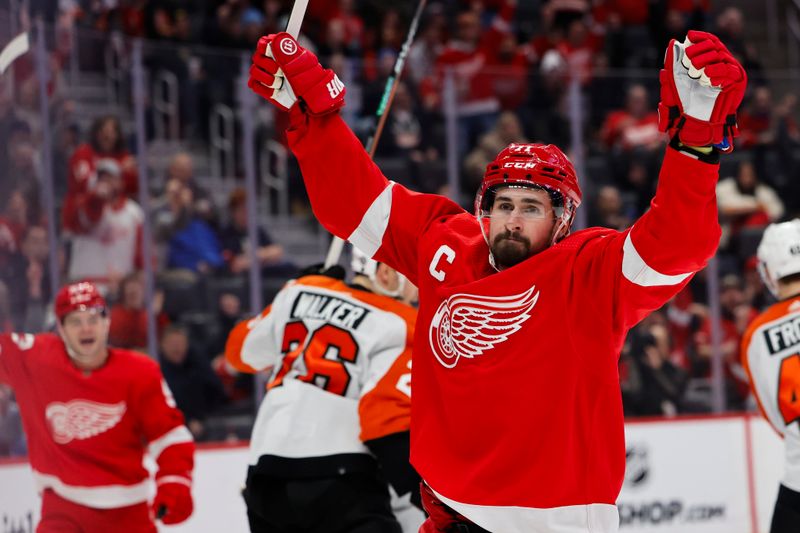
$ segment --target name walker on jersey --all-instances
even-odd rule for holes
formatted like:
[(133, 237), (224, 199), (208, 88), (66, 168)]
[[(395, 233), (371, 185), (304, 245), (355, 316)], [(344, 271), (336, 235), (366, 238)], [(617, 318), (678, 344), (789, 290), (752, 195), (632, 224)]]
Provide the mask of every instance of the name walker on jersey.
[(294, 302), (291, 311), (291, 318), (296, 319), (313, 319), (325, 321), (346, 329), (354, 330), (358, 328), (370, 311), (365, 308), (342, 299), (317, 293), (300, 292)]

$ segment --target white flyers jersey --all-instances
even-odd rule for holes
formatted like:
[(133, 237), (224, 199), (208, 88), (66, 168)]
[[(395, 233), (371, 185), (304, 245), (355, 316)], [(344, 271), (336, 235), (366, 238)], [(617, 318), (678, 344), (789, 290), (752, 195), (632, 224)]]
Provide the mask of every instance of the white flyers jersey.
[(800, 492), (800, 295), (796, 297), (776, 303), (756, 318), (749, 326), (742, 341), (742, 352), (743, 364), (748, 373), (755, 396), (764, 415), (775, 429), (784, 437), (786, 458), (783, 484), (792, 490)]
[(237, 368), (251, 373), (271, 367), (267, 393), (259, 411), (251, 440), (250, 464), (255, 465), (265, 458), (307, 459), (357, 454), (373, 462), (363, 441), (410, 429), (410, 402), (411, 342), (416, 311), (390, 298), (351, 288), (338, 280), (323, 276), (306, 276), (287, 285), (260, 316), (239, 325), (231, 332), (226, 347), (226, 359)]

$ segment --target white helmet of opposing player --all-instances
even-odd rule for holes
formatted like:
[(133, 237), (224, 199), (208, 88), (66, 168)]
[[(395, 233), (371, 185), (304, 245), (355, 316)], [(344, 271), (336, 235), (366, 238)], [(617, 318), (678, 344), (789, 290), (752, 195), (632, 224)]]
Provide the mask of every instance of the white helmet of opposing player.
[(782, 223), (772, 224), (767, 227), (758, 248), (757, 253), (759, 272), (765, 284), (774, 296), (778, 296), (777, 282), (785, 277), (800, 273), (800, 218)]
[(375, 292), (393, 298), (397, 298), (402, 296), (406, 280), (405, 276), (397, 272), (399, 282), (397, 288), (393, 290), (386, 288), (377, 278), (377, 274), (378, 262), (371, 258), (366, 254), (354, 246), (351, 246), (351, 268), (354, 274), (365, 276), (371, 280)]

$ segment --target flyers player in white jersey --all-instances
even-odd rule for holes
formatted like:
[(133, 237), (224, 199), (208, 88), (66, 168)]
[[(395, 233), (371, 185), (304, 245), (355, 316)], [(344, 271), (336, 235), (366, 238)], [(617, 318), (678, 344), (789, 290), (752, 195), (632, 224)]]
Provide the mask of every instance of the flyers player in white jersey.
[(260, 316), (240, 324), (231, 332), (226, 347), (226, 359), (240, 371), (253, 372), (271, 368), (268, 389), (258, 413), (251, 437), (248, 477), (244, 494), (251, 531), (272, 533), (401, 532), (401, 528), (390, 507), (387, 478), (397, 494), (418, 497), (419, 478), (409, 463), (411, 343), (417, 311), (393, 299), (401, 293), (403, 280), (393, 269), (370, 260), (360, 261), (356, 255), (353, 285), (326, 275), (307, 275), (287, 284)]
[[(58, 334), (0, 334), (0, 382), (8, 383), (15, 391), (29, 445), (29, 460), (37, 486), (42, 496), (41, 520), (37, 528), (38, 533), (106, 533), (112, 531), (128, 533), (156, 533), (155, 516), (165, 524), (176, 524), (188, 519), (193, 509), (191, 490), (194, 449), (193, 439), (164, 381), (157, 363), (143, 354), (107, 347), (109, 324), (106, 302), (92, 283), (83, 282), (64, 286), (55, 299)], [(157, 463), (155, 500), (149, 505), (150, 476), (142, 464), (147, 452)]]
[(783, 436), (785, 444), (785, 467), (772, 519), (770, 533), (795, 533), (800, 531), (800, 218), (768, 226), (757, 251), (759, 270), (766, 285), (778, 301), (757, 317), (749, 326), (742, 340), (742, 354), (743, 366), (747, 370), (755, 396), (764, 415), (779, 434)]
[(720, 235), (715, 198), (719, 152), (730, 150), (737, 131), (735, 114), (747, 84), (744, 70), (715, 35), (691, 31), (684, 42), (670, 41), (661, 75), (660, 128), (670, 135), (652, 208), (627, 231), (593, 228), (568, 235), (581, 195), (575, 169), (560, 149), (548, 144), (511, 144), (489, 164), (471, 214), (443, 196), (417, 194), (385, 178), (339, 115), (346, 93), (337, 77), (285, 32), (261, 38), (253, 58), (248, 86), (272, 104), (289, 112), (288, 145), (297, 158), (315, 215), (327, 229), (407, 276), (419, 289), (419, 310), (414, 347), (411, 459), (425, 483), (421, 497), (430, 516), (422, 531), (490, 531), (504, 533), (607, 533), (619, 530), (615, 504), (623, 479), (625, 460), (623, 417), (617, 359), (628, 329), (679, 292), (716, 251)]

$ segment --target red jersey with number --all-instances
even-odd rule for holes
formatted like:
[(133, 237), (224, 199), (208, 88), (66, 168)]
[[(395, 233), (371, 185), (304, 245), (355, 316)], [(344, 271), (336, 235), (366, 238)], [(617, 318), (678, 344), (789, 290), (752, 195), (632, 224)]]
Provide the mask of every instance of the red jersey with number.
[(262, 472), (278, 476), (324, 475), (344, 469), (375, 469), (375, 462), (363, 442), (408, 430), (410, 426), (411, 341), (413, 337), (416, 310), (393, 299), (350, 287), (339, 280), (323, 276), (306, 276), (288, 284), (259, 317), (239, 324), (230, 334), (226, 348), (226, 359), (239, 370), (253, 372), (271, 367), (267, 393), (259, 409), (251, 440), (250, 463)]
[(327, 229), (406, 275), (420, 289), (414, 352), (411, 459), (418, 472), (444, 502), (485, 529), (507, 533), (538, 531), (581, 532), (617, 531), (618, 515), (615, 504), (623, 479), (625, 456), (622, 406), (617, 369), (618, 355), (628, 330), (651, 311), (665, 304), (715, 252), (720, 234), (715, 197), (718, 167), (667, 148), (656, 195), (650, 210), (625, 232), (595, 228), (581, 231), (509, 269), (496, 273), (488, 262), (488, 248), (475, 217), (442, 196), (418, 194), (386, 179), (339, 116), (308, 117), (295, 105), (287, 140), (300, 165), (314, 212)]
[(85, 372), (77, 368), (70, 360), (62, 340), (54, 334), (1, 334), (0, 339), (0, 382), (8, 383), (15, 391), (28, 441), (30, 462), (38, 489), (51, 489), (62, 498), (85, 506), (102, 509), (123, 507), (147, 501), (150, 494), (149, 475), (143, 464), (144, 454), (149, 453), (158, 463), (157, 479), (191, 484), (194, 448), (193, 440), (156, 363), (144, 355), (124, 350), (110, 349), (107, 363), (95, 371)]
[(753, 391), (763, 414), (785, 441), (785, 468), (782, 483), (790, 489), (800, 492), (800, 403), (796, 400), (800, 394), (800, 296), (796, 296), (773, 305), (757, 317), (749, 326), (742, 340), (742, 362), (749, 376)]

